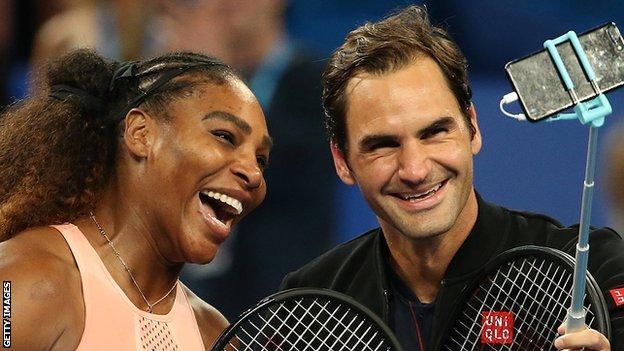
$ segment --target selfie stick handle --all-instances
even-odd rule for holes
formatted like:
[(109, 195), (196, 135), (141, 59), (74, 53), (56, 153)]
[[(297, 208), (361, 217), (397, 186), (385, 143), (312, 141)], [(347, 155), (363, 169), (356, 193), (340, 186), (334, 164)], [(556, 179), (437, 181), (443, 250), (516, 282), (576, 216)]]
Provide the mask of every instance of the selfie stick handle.
[[(595, 74), (575, 32), (571, 31), (556, 39), (544, 41), (544, 46), (548, 51), (574, 104), (574, 113), (560, 114), (549, 120), (579, 119), (582, 124), (589, 124), (589, 138), (582, 197), (579, 230), (579, 237), (576, 249), (576, 262), (574, 275), (571, 306), (568, 310), (566, 321), (566, 333), (578, 331), (585, 328), (585, 319), (586, 311), (583, 304), (586, 282), (586, 275), (589, 247), (588, 241), (594, 183), (594, 179), (597, 145), (597, 136), (598, 128), (604, 124), (605, 117), (612, 112), (611, 105), (596, 83)], [(569, 40), (589, 81), (597, 95), (594, 99), (584, 102), (580, 102), (574, 89), (574, 85), (562, 60), (556, 48), (557, 45)]]

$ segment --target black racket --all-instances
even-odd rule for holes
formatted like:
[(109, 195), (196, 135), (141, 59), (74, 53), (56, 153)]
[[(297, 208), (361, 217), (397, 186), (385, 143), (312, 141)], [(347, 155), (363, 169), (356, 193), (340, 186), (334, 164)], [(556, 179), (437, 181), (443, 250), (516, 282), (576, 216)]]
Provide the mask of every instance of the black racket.
[[(451, 351), (474, 350), (557, 350), (552, 344), (558, 335), (556, 330), (564, 321), (570, 304), (574, 270), (574, 259), (567, 254), (555, 249), (533, 246), (524, 246), (509, 250), (499, 255), (489, 262), (472, 283), (468, 285), (449, 319), (449, 327), (438, 350)], [(610, 338), (610, 325), (606, 305), (600, 289), (588, 271), (584, 305), (587, 310), (586, 324)]]
[(215, 343), (211, 350), (241, 351), (246, 350), (260, 351), (264, 350), (279, 351), (337, 351), (341, 350), (376, 351), (402, 351), (398, 341), (387, 326), (368, 309), (347, 296), (330, 290), (314, 289), (292, 289), (266, 297), (254, 307), (241, 315), (238, 320), (226, 329)]

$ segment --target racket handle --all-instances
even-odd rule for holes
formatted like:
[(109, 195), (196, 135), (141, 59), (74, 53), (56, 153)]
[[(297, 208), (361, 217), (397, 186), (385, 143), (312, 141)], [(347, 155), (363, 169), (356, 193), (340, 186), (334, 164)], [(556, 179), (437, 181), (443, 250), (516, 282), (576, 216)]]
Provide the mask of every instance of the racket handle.
[(566, 330), (566, 334), (582, 330), (586, 328), (585, 322), (586, 312), (587, 312), (585, 308), (583, 308), (579, 311), (573, 312), (572, 308), (568, 309), (567, 317), (565, 322)]

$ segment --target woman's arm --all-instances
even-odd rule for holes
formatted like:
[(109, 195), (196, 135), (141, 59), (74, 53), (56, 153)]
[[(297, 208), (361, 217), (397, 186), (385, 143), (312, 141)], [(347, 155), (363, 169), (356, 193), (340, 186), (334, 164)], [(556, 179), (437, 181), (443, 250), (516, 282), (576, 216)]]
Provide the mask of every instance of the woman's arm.
[(48, 350), (75, 349), (79, 343), (84, 325), (84, 312), (79, 273), (67, 248), (63, 251), (64, 240), (57, 233), (54, 237), (54, 230), (50, 228), (42, 228), (23, 233), (0, 244), (0, 277), (3, 282), (10, 282), (10, 296), (3, 294), (4, 298), (10, 298), (11, 350)]

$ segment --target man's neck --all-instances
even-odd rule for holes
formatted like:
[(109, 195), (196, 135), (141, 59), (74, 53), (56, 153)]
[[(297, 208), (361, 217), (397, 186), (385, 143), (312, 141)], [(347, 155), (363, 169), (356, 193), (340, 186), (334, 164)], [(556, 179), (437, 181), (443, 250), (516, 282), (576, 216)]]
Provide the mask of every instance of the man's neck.
[(434, 301), (440, 288), (441, 282), (451, 261), (467, 237), (474, 226), (476, 221), (478, 210), (476, 195), (473, 189), (465, 205), (453, 226), (449, 231), (434, 237), (419, 239), (410, 238), (400, 233), (394, 228), (385, 228), (382, 224), (382, 229), (391, 254), (391, 266), (397, 274), (417, 297), (422, 303), (428, 303)]

